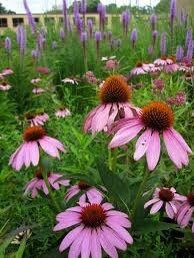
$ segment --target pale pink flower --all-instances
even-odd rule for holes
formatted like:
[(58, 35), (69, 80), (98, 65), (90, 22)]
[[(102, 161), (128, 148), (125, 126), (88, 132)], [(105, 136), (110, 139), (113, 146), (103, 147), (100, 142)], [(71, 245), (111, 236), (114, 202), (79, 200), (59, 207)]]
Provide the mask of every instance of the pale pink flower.
[(92, 71), (87, 71), (84, 76), (84, 77), (88, 83), (93, 84), (97, 84), (98, 83), (98, 79), (97, 79)]
[(64, 118), (68, 116), (71, 116), (71, 114), (70, 110), (64, 107), (62, 108), (61, 108), (55, 112), (55, 116), (59, 118)]
[[(49, 191), (44, 180), (43, 176), (41, 171), (37, 171), (39, 172), (36, 172), (35, 177), (26, 184), (25, 189), (24, 195), (28, 195), (30, 192), (31, 197), (34, 198), (38, 195), (38, 191), (41, 190), (47, 195), (49, 194)], [(69, 180), (67, 180), (63, 179), (63, 175), (58, 173), (48, 173), (47, 177), (48, 179), (49, 184), (51, 187), (52, 188), (56, 190), (59, 190), (61, 186), (69, 186)]]
[(43, 112), (43, 113), (34, 114), (28, 113), (26, 114), (26, 118), (29, 122), (32, 127), (35, 126), (39, 126), (40, 124), (40, 126), (44, 125), (45, 122), (48, 121), (49, 117), (48, 114)]
[(134, 76), (138, 75), (147, 74), (147, 73), (150, 69), (148, 66), (143, 64), (144, 63), (138, 62), (136, 65), (136, 67), (132, 69), (130, 73), (132, 73), (130, 74)]
[(179, 69), (179, 65), (175, 63), (171, 63), (173, 64), (168, 64), (164, 66), (164, 71), (167, 73), (173, 73), (178, 71)]
[(97, 202), (101, 202), (103, 199), (103, 193), (96, 188), (94, 187), (92, 187), (85, 182), (83, 181), (81, 181), (75, 185), (70, 187), (67, 191), (65, 198), (68, 201), (75, 196), (80, 194), (81, 192), (81, 195), (79, 199), (79, 202), (87, 202), (87, 201), (96, 203)]
[(179, 208), (178, 211), (176, 218), (177, 219), (177, 223), (183, 228), (184, 228), (191, 223), (192, 227), (192, 231), (194, 234), (194, 222), (192, 218), (192, 217), (194, 213), (194, 195), (193, 193), (189, 193), (191, 194), (187, 195), (186, 199)]
[(106, 63), (105, 67), (108, 71), (109, 70), (117, 69), (119, 65), (119, 62), (117, 60), (109, 59), (111, 60), (107, 60)]
[(113, 148), (127, 144), (130, 141), (137, 136), (140, 131), (144, 130), (143, 132), (137, 141), (135, 149), (134, 158), (136, 160), (138, 160), (146, 154), (147, 161), (149, 170), (154, 170), (159, 161), (161, 149), (160, 139), (160, 135), (162, 135), (168, 154), (170, 158), (177, 168), (181, 169), (184, 165), (188, 165), (189, 161), (188, 154), (193, 152), (191, 150), (181, 135), (173, 128), (174, 116), (173, 112), (169, 106), (165, 103), (161, 102), (151, 102), (143, 108), (139, 116), (132, 119), (131, 118), (119, 120), (113, 129), (116, 133), (109, 145), (109, 148)]
[(11, 156), (9, 161), (9, 165), (11, 165), (15, 170), (19, 171), (22, 167), (24, 164), (26, 167), (30, 167), (31, 162), (33, 166), (37, 166), (39, 162), (39, 155), (40, 157), (39, 149), (41, 148), (45, 152), (51, 156), (55, 158), (60, 158), (58, 149), (59, 151), (66, 152), (62, 143), (56, 139), (46, 135), (46, 133), (44, 129), (40, 126), (35, 126), (25, 129), (23, 137), (24, 141)]
[(8, 91), (12, 86), (6, 83), (7, 82), (4, 82), (0, 83), (0, 90), (3, 91)]
[(168, 188), (162, 187), (164, 188), (156, 188), (154, 192), (153, 197), (152, 199), (145, 203), (144, 207), (145, 209), (150, 206), (152, 206), (150, 212), (150, 214), (154, 214), (158, 212), (161, 208), (165, 209), (166, 213), (169, 218), (174, 219), (177, 213), (177, 211), (182, 202), (185, 200), (185, 197), (181, 195), (177, 194), (175, 188), (171, 187), (172, 188)]
[(4, 69), (1, 74), (4, 76), (5, 76), (13, 74), (13, 70), (10, 68), (8, 67)]
[(46, 91), (42, 88), (35, 87), (34, 89), (33, 87), (32, 93), (39, 95), (40, 94), (45, 92)]
[(115, 121), (125, 117), (126, 118), (133, 117), (137, 115), (139, 109), (134, 106), (128, 102), (131, 94), (131, 90), (127, 83), (121, 75), (114, 75), (107, 78), (100, 89), (99, 98), (100, 96), (101, 103), (88, 114), (85, 121), (84, 126), (84, 132), (90, 132), (94, 133), (102, 131), (107, 131)]
[(102, 250), (104, 250), (107, 255), (111, 257), (118, 258), (117, 248), (123, 251), (127, 251), (127, 244), (133, 244), (133, 239), (129, 233), (126, 229), (131, 227), (131, 223), (129, 220), (128, 215), (122, 212), (114, 210), (114, 207), (109, 203), (104, 203), (98, 202), (96, 203), (82, 203), (78, 206), (69, 208), (64, 211), (60, 213), (56, 216), (57, 224), (53, 230), (58, 231), (74, 226), (74, 227), (65, 237), (62, 241), (59, 247), (59, 251), (62, 252), (70, 247), (68, 257), (79, 257), (81, 254), (81, 257), (91, 257), (93, 258), (102, 257)]
[(154, 61), (154, 65), (160, 66), (164, 66), (169, 64), (173, 64), (173, 60), (169, 58), (165, 57), (160, 57), (162, 58), (159, 58)]
[(37, 84), (43, 80), (40, 78), (35, 78), (31, 80), (32, 85), (33, 84)]
[(167, 101), (168, 104), (172, 106), (175, 105), (180, 106), (185, 104), (186, 102), (186, 94), (184, 92), (180, 91), (181, 92), (176, 92), (178, 93), (174, 96), (176, 97), (170, 97)]

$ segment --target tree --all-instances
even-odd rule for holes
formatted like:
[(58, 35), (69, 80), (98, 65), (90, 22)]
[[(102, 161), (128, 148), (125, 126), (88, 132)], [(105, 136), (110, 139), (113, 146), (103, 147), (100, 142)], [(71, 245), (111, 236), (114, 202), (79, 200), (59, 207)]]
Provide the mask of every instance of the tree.
[(162, 0), (156, 5), (155, 10), (157, 13), (167, 13), (169, 11), (169, 7), (170, 1), (168, 0)]
[(16, 13), (10, 10), (6, 10), (6, 9), (2, 4), (1, 2), (0, 5), (0, 14), (14, 14)]

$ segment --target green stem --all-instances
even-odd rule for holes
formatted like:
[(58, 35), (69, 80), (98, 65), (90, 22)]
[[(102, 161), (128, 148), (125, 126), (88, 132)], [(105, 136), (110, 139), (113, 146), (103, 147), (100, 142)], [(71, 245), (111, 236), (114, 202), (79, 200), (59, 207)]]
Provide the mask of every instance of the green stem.
[(114, 172), (115, 170), (116, 172), (117, 158), (117, 150), (115, 149), (111, 150), (109, 150), (108, 155), (108, 159), (109, 169)]
[(133, 211), (133, 215), (134, 215), (138, 205), (140, 199), (144, 191), (145, 187), (146, 184), (150, 174), (150, 170), (149, 172), (147, 168), (147, 163), (146, 166), (144, 176), (141, 184), (139, 188), (134, 202)]
[(49, 192), (49, 196), (51, 201), (57, 212), (60, 212), (61, 210), (60, 206), (59, 205), (56, 201), (51, 188), (48, 180), (47, 173), (44, 169), (42, 173), (42, 174), (46, 185)]

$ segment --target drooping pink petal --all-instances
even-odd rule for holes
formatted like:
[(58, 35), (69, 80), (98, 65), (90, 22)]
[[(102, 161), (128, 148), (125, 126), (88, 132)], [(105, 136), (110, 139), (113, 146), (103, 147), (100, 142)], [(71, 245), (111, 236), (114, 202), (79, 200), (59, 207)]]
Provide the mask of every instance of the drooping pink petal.
[(83, 127), (85, 133), (86, 132), (87, 132), (91, 130), (91, 125), (92, 119), (93, 117), (101, 106), (100, 104), (99, 106), (98, 106), (91, 111), (90, 112), (87, 116), (84, 123), (84, 129)]
[(72, 189), (70, 188), (67, 192), (67, 193), (65, 197), (65, 198), (68, 202), (69, 200), (80, 192), (80, 189), (77, 187), (76, 189)]
[(132, 140), (132, 139), (136, 137), (136, 136), (141, 130), (143, 128), (142, 125), (138, 125), (134, 126), (129, 129), (124, 128), (119, 130), (115, 135), (109, 144), (109, 148), (113, 148), (124, 145), (125, 144)]
[(39, 150), (37, 142), (33, 141), (28, 143), (30, 144), (30, 157), (31, 161), (34, 166), (37, 166), (39, 162)]
[(86, 194), (90, 203), (94, 203), (99, 204), (102, 202), (103, 198), (102, 194), (95, 188), (93, 188), (89, 189), (86, 193)]
[(150, 200), (144, 204), (144, 209), (145, 209), (151, 205), (159, 201), (159, 198), (155, 198)]
[(107, 222), (106, 224), (118, 234), (120, 238), (127, 242), (127, 243), (132, 244), (133, 242), (133, 240), (131, 236), (127, 230), (116, 223)]
[(59, 155), (58, 149), (53, 145), (48, 142), (43, 138), (37, 141), (41, 144), (40, 145), (45, 152), (51, 156), (54, 157), (60, 158)]
[(70, 246), (75, 239), (79, 236), (82, 231), (84, 227), (85, 226), (81, 225), (77, 227), (68, 233), (63, 240), (60, 245), (59, 250), (61, 252), (62, 252)]
[(180, 223), (181, 226), (183, 227), (187, 226), (189, 222), (191, 219), (193, 213), (193, 209), (191, 207), (185, 214), (183, 218)]
[(53, 145), (58, 149), (63, 152), (65, 152), (65, 151), (64, 147), (62, 143), (56, 139), (48, 136), (45, 136), (44, 139), (49, 142)]
[(78, 258), (81, 252), (81, 247), (83, 239), (85, 239), (85, 238), (87, 231), (88, 230), (84, 229), (82, 231), (76, 238), (71, 245), (69, 251), (68, 258)]
[(190, 206), (186, 203), (182, 205), (179, 209), (177, 215), (177, 220), (178, 224), (181, 224), (181, 222), (188, 210), (189, 210)]
[(42, 185), (43, 190), (46, 196), (47, 195), (49, 194), (49, 192), (45, 182), (43, 182)]
[(115, 232), (116, 231), (114, 231), (107, 227), (103, 226), (102, 229), (103, 230), (105, 235), (106, 235), (107, 240), (110, 242), (117, 248), (124, 251), (127, 249), (127, 245), (125, 241), (118, 236)]
[(147, 147), (146, 153), (146, 157), (148, 165), (149, 170), (154, 170), (159, 160), (160, 154), (160, 137), (158, 131), (154, 131), (151, 136), (151, 137), (148, 148)]
[(147, 129), (139, 138), (136, 143), (136, 149), (134, 154), (134, 158), (136, 161), (140, 159), (145, 153), (149, 145), (151, 137), (151, 131), (152, 133), (151, 129)]
[(103, 203), (102, 206), (103, 209), (107, 211), (113, 209), (114, 207), (112, 204), (108, 203)]
[(173, 208), (172, 210), (172, 206), (167, 202), (166, 201), (165, 209), (167, 214), (169, 218), (173, 219), (175, 214)]
[(55, 226), (53, 230), (56, 231), (57, 231), (73, 226), (78, 224), (79, 222), (80, 224), (80, 219), (68, 219), (70, 220), (65, 220), (61, 221)]
[(105, 127), (107, 125), (109, 114), (111, 108), (111, 104), (106, 104), (108, 105), (102, 105), (101, 109), (100, 107), (99, 109), (96, 113), (92, 120), (92, 122), (91, 129), (93, 133), (102, 131)]
[(15, 170), (19, 171), (23, 165), (24, 163), (24, 157), (26, 149), (26, 144), (25, 142), (17, 153), (14, 160), (14, 166)]
[(29, 167), (31, 162), (30, 153), (30, 146), (26, 141), (25, 146), (26, 146), (25, 149), (24, 158), (24, 162), (26, 167)]
[(154, 204), (153, 205), (150, 211), (150, 214), (154, 214), (158, 212), (161, 208), (163, 204), (163, 201), (159, 201)]
[(92, 242), (91, 234), (92, 230), (90, 229), (85, 229), (86, 233), (86, 234), (82, 242), (81, 247), (81, 257), (84, 258), (90, 258), (91, 246), (91, 240)]
[(112, 245), (114, 244), (110, 243), (106, 237), (106, 236), (101, 229), (99, 229), (97, 230), (98, 238), (102, 247), (107, 254), (111, 257), (118, 258), (118, 254), (116, 248)]
[(92, 237), (91, 246), (91, 254), (92, 258), (102, 258), (102, 252), (100, 242), (98, 238), (98, 235), (95, 229), (94, 231), (93, 229), (92, 234), (91, 239)]
[(186, 151), (191, 154), (192, 152), (192, 151), (185, 141), (183, 137), (182, 137), (180, 133), (178, 133), (175, 129), (171, 128), (170, 130), (172, 133), (175, 139), (176, 137), (177, 140), (182, 146), (185, 150)]

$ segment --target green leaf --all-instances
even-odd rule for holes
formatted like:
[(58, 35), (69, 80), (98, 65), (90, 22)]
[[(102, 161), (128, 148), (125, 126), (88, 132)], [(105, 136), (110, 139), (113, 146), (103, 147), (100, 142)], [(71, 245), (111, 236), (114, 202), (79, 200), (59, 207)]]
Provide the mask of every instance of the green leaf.
[(130, 199), (130, 193), (129, 184), (121, 179), (118, 175), (109, 170), (103, 161), (100, 161), (98, 166), (98, 170), (102, 181), (104, 186), (113, 197), (119, 202), (121, 202), (125, 204), (126, 207), (126, 203), (129, 203)]
[(133, 229), (137, 232), (137, 231), (142, 234), (142, 233), (144, 234), (152, 232), (162, 231), (164, 230), (175, 229), (179, 227), (177, 224), (163, 222), (157, 221), (150, 219), (145, 219), (135, 225)]
[(22, 258), (23, 256), (24, 251), (26, 246), (26, 239), (24, 238), (21, 243), (19, 248), (16, 254), (16, 258)]

